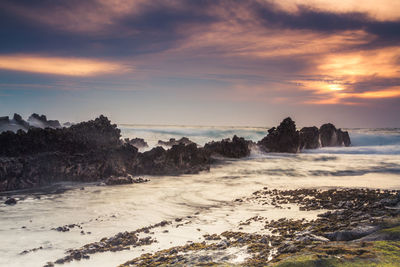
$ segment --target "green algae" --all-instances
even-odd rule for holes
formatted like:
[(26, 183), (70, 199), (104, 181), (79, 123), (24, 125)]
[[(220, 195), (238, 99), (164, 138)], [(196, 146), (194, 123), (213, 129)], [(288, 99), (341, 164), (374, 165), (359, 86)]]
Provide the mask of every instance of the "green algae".
[(288, 256), (272, 266), (278, 267), (298, 267), (302, 266), (307, 267), (317, 267), (321, 266), (334, 267), (373, 267), (377, 266), (388, 267), (400, 267), (400, 241), (376, 241), (374, 242), (369, 242), (366, 246), (359, 243), (355, 244), (337, 244), (313, 251), (309, 251), (301, 252), (297, 254)]

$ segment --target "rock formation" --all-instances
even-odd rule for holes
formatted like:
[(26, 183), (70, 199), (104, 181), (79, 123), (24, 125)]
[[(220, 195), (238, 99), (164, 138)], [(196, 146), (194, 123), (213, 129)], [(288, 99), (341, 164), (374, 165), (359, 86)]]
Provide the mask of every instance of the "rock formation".
[(182, 144), (187, 145), (194, 143), (186, 137), (182, 137), (181, 139), (177, 140), (174, 138), (170, 138), (169, 141), (164, 141), (160, 140), (158, 141), (158, 145), (173, 147), (171, 146), (176, 145)]
[(284, 119), (277, 128), (273, 127), (268, 131), (268, 135), (258, 142), (259, 147), (266, 152), (277, 152), (296, 153), (299, 151), (300, 141), (300, 137), (299, 133), (296, 129), (295, 122), (289, 117)]
[(299, 135), (300, 133), (300, 149), (316, 149), (320, 147), (319, 135), (319, 131), (317, 127), (313, 126), (315, 127), (304, 127), (300, 130)]
[(144, 139), (140, 138), (128, 139), (130, 138), (125, 138), (124, 140), (125, 142), (130, 144), (134, 146), (139, 149), (143, 148), (147, 148), (148, 146), (147, 142)]
[(177, 145), (173, 145), (171, 149), (167, 150), (161, 147), (156, 147), (149, 151), (139, 154), (138, 159), (135, 165), (134, 173), (139, 174), (147, 174), (156, 175), (171, 174), (175, 175), (180, 174), (198, 173), (200, 171), (209, 170), (210, 166), (210, 158), (208, 153), (202, 148), (197, 148), (196, 144), (190, 144), (188, 145), (181, 144)]
[(320, 134), (321, 145), (322, 147), (343, 146), (350, 146), (351, 143), (349, 135), (347, 131), (344, 132), (340, 129), (336, 129), (336, 128), (333, 124), (329, 123), (322, 125), (319, 130)]
[(144, 153), (139, 153), (137, 148), (120, 140), (120, 130), (105, 117), (101, 116), (94, 120), (77, 124), (67, 128), (56, 129), (48, 128), (31, 128), (26, 132), (20, 130), (16, 133), (10, 132), (4, 132), (0, 134), (0, 191), (14, 190), (35, 187), (61, 181), (76, 181), (91, 182), (105, 179), (111, 176), (122, 176), (144, 174), (156, 174), (160, 175), (194, 173), (209, 169), (210, 159), (209, 154), (203, 149), (198, 147), (194, 144), (186, 145), (182, 144), (176, 145), (168, 150), (158, 147)]
[(240, 138), (235, 135), (232, 139), (227, 139), (220, 141), (216, 142), (214, 141), (207, 143), (204, 147), (205, 150), (212, 155), (221, 156), (231, 158), (239, 158), (249, 156), (250, 152), (250, 150), (249, 146), (251, 145), (251, 141), (248, 141), (243, 138)]
[(8, 119), (10, 118), (7, 116), (0, 117), (0, 133), (4, 131), (11, 131), (15, 132), (19, 130), (25, 130), (29, 129), (30, 125), (25, 121), (22, 118), (19, 114), (15, 113), (12, 119)]
[(47, 117), (44, 115), (39, 115), (35, 113), (33, 113), (28, 119), (29, 124), (34, 127), (43, 128), (48, 128), (46, 127), (55, 128), (61, 128), (61, 126), (58, 120), (47, 120)]
[[(11, 121), (8, 117), (0, 117), (0, 125), (16, 125), (20, 128), (16, 132), (8, 131), (0, 133), (0, 191), (15, 190), (47, 185), (51, 183), (63, 181), (78, 181), (89, 182), (105, 180), (109, 177), (126, 177), (130, 175), (173, 175), (197, 173), (209, 169), (213, 156), (219, 156), (233, 158), (239, 158), (249, 156), (251, 147), (256, 145), (252, 142), (236, 136), (231, 139), (227, 139), (216, 142), (209, 142), (202, 148), (184, 137), (179, 140), (171, 139), (163, 144), (172, 145), (168, 151), (162, 147), (156, 147), (143, 153), (139, 152), (137, 146), (147, 145), (143, 139), (136, 139), (121, 141), (121, 131), (105, 117), (101, 116), (93, 120), (76, 124), (69, 127), (59, 128), (59, 123), (55, 121), (50, 121), (44, 116), (32, 115), (29, 121), (38, 120), (53, 127), (37, 128), (30, 126), (16, 113)], [(297, 132), (295, 122), (289, 118), (285, 118), (278, 127), (270, 129), (267, 136), (257, 143), (261, 150), (268, 152), (278, 152), (295, 153), (303, 149), (318, 148), (321, 140), (321, 146), (350, 146), (350, 138), (348, 133), (336, 128), (331, 124), (324, 124), (319, 130), (315, 127), (306, 127)], [(122, 182), (125, 178), (121, 178), (117, 180)], [(109, 183), (116, 182), (114, 178)]]
[(320, 129), (316, 127), (305, 127), (298, 131), (297, 132), (295, 123), (290, 117), (283, 120), (277, 128), (274, 127), (268, 130), (268, 135), (256, 144), (265, 152), (277, 152), (296, 153), (303, 149), (315, 149), (320, 147), (333, 146), (350, 146), (351, 142), (348, 132), (337, 129), (334, 125), (330, 123), (322, 125)]

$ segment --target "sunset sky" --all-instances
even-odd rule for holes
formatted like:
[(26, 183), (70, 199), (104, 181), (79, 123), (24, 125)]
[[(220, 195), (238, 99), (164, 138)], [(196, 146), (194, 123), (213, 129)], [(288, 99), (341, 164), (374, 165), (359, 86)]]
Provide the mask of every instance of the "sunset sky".
[(45, 0), (41, 1), (19, 0), (1, 0), (0, 5), (0, 116), (19, 113), (25, 117), (33, 112), (45, 114), (51, 119), (66, 121), (79, 121), (93, 118), (103, 113), (117, 123), (209, 125), (274, 126), (287, 116), (291, 116), (299, 126), (316, 125), (330, 121), (341, 127), (400, 127), (400, 0), (264, 0), (244, 1), (104, 0)]

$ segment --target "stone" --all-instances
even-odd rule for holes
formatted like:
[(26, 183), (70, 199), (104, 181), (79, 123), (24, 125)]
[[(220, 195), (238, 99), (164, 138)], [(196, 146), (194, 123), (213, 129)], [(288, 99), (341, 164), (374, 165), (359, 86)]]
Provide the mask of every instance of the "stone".
[(250, 150), (249, 146), (251, 145), (251, 142), (244, 139), (245, 138), (240, 138), (235, 135), (232, 139), (227, 139), (217, 142), (214, 141), (212, 142), (207, 143), (204, 147), (205, 150), (212, 155), (223, 156), (223, 157), (234, 158), (240, 158), (245, 157), (250, 155)]
[(13, 205), (17, 204), (17, 200), (14, 198), (8, 198), (4, 203), (7, 205)]
[(344, 146), (350, 146), (351, 144), (350, 138), (348, 133), (347, 131), (343, 131), (340, 129), (336, 129), (336, 128), (333, 124), (329, 123), (325, 124), (324, 124), (319, 128), (320, 134), (321, 146), (323, 147)]
[(177, 145), (182, 144), (187, 145), (195, 143), (193, 142), (186, 137), (182, 137), (181, 139), (177, 140), (174, 138), (170, 138), (169, 141), (164, 141), (160, 140), (158, 141), (158, 145), (164, 146), (171, 147), (175, 145)]
[(300, 140), (300, 149), (316, 149), (320, 147), (319, 134), (319, 130), (318, 128), (314, 126), (315, 127), (304, 127), (300, 130), (299, 134)]
[(268, 130), (268, 135), (256, 144), (265, 152), (275, 152), (296, 153), (299, 151), (300, 143), (300, 137), (299, 133), (296, 129), (295, 122), (289, 117), (284, 119), (277, 128), (274, 127)]
[(143, 148), (147, 148), (148, 146), (147, 142), (143, 139), (141, 138), (137, 138), (131, 139), (127, 138), (124, 140), (127, 144), (128, 143), (134, 146), (139, 149)]

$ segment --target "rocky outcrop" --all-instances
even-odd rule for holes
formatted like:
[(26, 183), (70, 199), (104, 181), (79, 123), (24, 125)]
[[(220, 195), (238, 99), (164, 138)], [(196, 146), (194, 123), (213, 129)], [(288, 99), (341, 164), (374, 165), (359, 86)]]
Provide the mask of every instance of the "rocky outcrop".
[(43, 129), (39, 128), (30, 128), (27, 132), (19, 131), (17, 133), (9, 132), (4, 132), (0, 134), (0, 156), (14, 156), (29, 155), (46, 152), (59, 152), (71, 154), (78, 153), (85, 153), (96, 150), (115, 148), (121, 145), (120, 136), (120, 131), (115, 124), (111, 124), (105, 116), (101, 116), (93, 121), (84, 122), (74, 125), (69, 128), (55, 129), (47, 128)]
[(140, 138), (128, 139), (130, 138), (125, 138), (124, 140), (125, 142), (130, 144), (134, 146), (139, 149), (143, 148), (147, 148), (148, 146), (147, 142), (144, 139)]
[(350, 146), (351, 142), (350, 137), (347, 131), (342, 131), (341, 129), (337, 129), (334, 125), (329, 123), (322, 125), (320, 129), (314, 126), (312, 127), (305, 127), (298, 131), (297, 132), (295, 122), (290, 117), (283, 120), (277, 128), (274, 127), (268, 130), (268, 135), (256, 144), (265, 152), (277, 152), (296, 153), (303, 149), (315, 149), (320, 147), (333, 146)]
[(112, 176), (106, 179), (104, 182), (107, 185), (118, 185), (127, 184), (140, 183), (144, 183), (149, 181), (148, 179), (138, 178), (134, 178), (130, 175), (125, 176), (120, 177)]
[(347, 131), (344, 132), (340, 129), (336, 129), (336, 128), (333, 124), (329, 123), (322, 125), (319, 130), (320, 134), (321, 146), (323, 147), (344, 146), (350, 146), (350, 143), (351, 144), (349, 135)]
[(33, 113), (28, 119), (29, 124), (34, 127), (43, 128), (61, 128), (61, 126), (58, 120), (47, 120), (47, 117), (44, 115), (39, 115), (35, 113)]
[(300, 149), (316, 149), (320, 147), (319, 135), (319, 131), (317, 127), (313, 126), (315, 127), (305, 127), (301, 129), (299, 133), (300, 141)]
[(16, 199), (11, 197), (12, 198), (8, 198), (4, 203), (4, 204), (9, 205), (13, 205), (17, 204), (17, 200)]
[(209, 170), (210, 166), (210, 158), (208, 153), (202, 148), (197, 148), (197, 144), (190, 144), (188, 145), (180, 144), (178, 145), (174, 145), (171, 149), (167, 150), (161, 147), (156, 147), (149, 151), (139, 154), (135, 167), (134, 173), (139, 174), (149, 174), (154, 175), (169, 174), (173, 175), (184, 174), (197, 173), (205, 170)]
[(160, 140), (158, 141), (158, 145), (164, 146), (171, 147), (175, 145), (177, 145), (182, 144), (187, 145), (195, 143), (193, 142), (186, 137), (182, 137), (181, 139), (177, 140), (174, 138), (170, 138), (169, 141), (164, 141)]
[(193, 173), (210, 169), (210, 157), (208, 152), (194, 144), (185, 145), (183, 144), (175, 145), (170, 149), (166, 150), (160, 146), (144, 153), (140, 153), (136, 147), (129, 143), (120, 141), (120, 130), (105, 117), (101, 116), (94, 120), (73, 125), (68, 128), (52, 129), (31, 128), (26, 132), (22, 131), (14, 132), (4, 132), (0, 134), (0, 191), (15, 190), (41, 186), (60, 181), (73, 181), (92, 182), (106, 179), (112, 176), (119, 177), (127, 177), (127, 175), (153, 174), (158, 175)]
[(7, 116), (0, 117), (0, 133), (6, 131), (10, 131), (15, 132), (19, 130), (25, 130), (29, 129), (30, 125), (25, 121), (22, 118), (19, 114), (15, 113), (13, 116), (13, 118), (11, 119)]
[(27, 122), (18, 114), (16, 112), (11, 120), (8, 116), (0, 117), (0, 132), (8, 131), (17, 132), (18, 130), (22, 130), (26, 131), (31, 128), (61, 128), (59, 121), (55, 120), (47, 120), (46, 115), (40, 115), (33, 113), (29, 118)]
[(221, 156), (231, 158), (240, 158), (245, 157), (250, 155), (250, 149), (251, 141), (248, 141), (243, 138), (240, 138), (235, 135), (232, 139), (225, 139), (221, 141), (216, 142), (214, 141), (207, 143), (204, 147), (205, 150), (212, 155), (217, 156)]
[(265, 152), (277, 152), (296, 153), (299, 151), (300, 141), (300, 135), (296, 128), (295, 122), (289, 117), (284, 119), (277, 128), (274, 127), (268, 130), (268, 135), (258, 142), (258, 146)]

